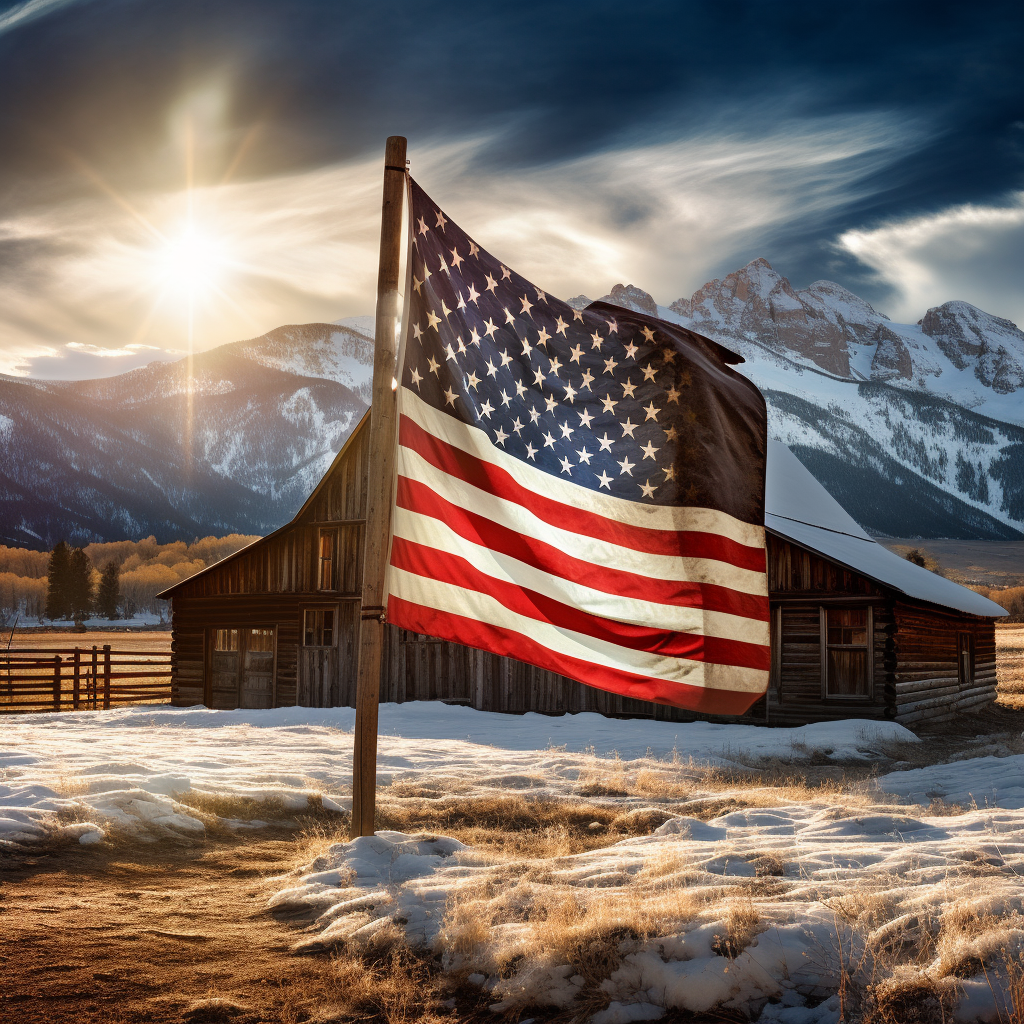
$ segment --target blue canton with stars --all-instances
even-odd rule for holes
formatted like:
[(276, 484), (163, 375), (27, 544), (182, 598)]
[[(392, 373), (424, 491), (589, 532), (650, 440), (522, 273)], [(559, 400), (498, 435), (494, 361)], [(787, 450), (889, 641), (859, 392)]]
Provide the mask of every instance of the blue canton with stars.
[[(656, 319), (601, 302), (580, 311), (545, 293), (484, 251), (437, 207), (413, 180), (412, 294), (402, 384), (435, 408), (483, 430), (495, 446), (532, 467), (591, 489), (633, 501), (661, 505), (701, 505), (720, 508), (750, 522), (763, 522), (763, 457), (764, 403), (751, 384), (723, 364), (730, 355), (708, 340)], [(721, 428), (735, 432), (730, 439), (740, 458), (760, 460), (760, 482), (753, 467), (753, 491), (715, 485), (714, 456), (722, 444)]]

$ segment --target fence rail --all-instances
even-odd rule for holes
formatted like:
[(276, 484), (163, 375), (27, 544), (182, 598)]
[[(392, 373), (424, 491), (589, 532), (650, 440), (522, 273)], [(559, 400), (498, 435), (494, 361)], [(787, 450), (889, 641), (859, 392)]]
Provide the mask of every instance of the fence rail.
[(87, 648), (24, 648), (0, 652), (0, 715), (46, 711), (105, 709), (120, 705), (170, 701), (171, 694), (171, 654), (166, 651), (113, 650), (109, 644)]

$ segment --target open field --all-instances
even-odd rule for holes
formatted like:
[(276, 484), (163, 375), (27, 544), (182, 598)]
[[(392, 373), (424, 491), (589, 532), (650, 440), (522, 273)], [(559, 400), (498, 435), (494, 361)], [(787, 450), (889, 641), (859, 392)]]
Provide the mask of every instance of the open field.
[(879, 542), (903, 555), (907, 550), (916, 548), (927, 555), (931, 555), (950, 578), (966, 583), (1013, 587), (1024, 585), (1024, 541), (978, 541), (964, 540), (880, 538)]
[(387, 705), (382, 710), (380, 828), (390, 832), (350, 845), (346, 841), (350, 711), (188, 712), (140, 709), (12, 720), (0, 747), (0, 807), (24, 806), (22, 833), (0, 833), (0, 929), (4, 936), (0, 1021), (341, 1021), (594, 1020), (596, 1024), (642, 1019), (835, 1024), (839, 1020), (888, 1023), (964, 1019), (1024, 1020), (1024, 888), (1024, 625), (999, 629), (1000, 703), (921, 738), (849, 726), (797, 730), (611, 721), (591, 716), (505, 718), (452, 707)]

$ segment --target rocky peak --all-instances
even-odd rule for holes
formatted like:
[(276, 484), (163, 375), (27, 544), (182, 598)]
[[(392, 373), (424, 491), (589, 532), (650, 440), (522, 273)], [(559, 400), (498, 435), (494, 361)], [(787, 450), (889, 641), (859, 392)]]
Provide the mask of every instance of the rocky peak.
[(919, 323), (923, 333), (933, 338), (941, 350), (958, 369), (967, 369), (973, 362), (976, 379), (999, 393), (1006, 394), (1024, 386), (1024, 334), (1012, 321), (989, 314), (964, 301), (954, 300), (928, 310)]
[(593, 301), (583, 293), (566, 300), (567, 304), (574, 309), (581, 310), (581, 311)]
[(603, 296), (601, 300), (639, 312), (654, 316), (658, 316), (657, 305), (653, 298), (650, 294), (631, 284), (629, 285), (616, 284), (607, 295)]

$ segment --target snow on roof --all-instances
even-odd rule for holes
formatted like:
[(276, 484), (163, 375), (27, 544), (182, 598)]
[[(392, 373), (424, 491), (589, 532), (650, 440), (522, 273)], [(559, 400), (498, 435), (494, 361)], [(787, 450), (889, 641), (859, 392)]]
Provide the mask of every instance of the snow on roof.
[(909, 597), (970, 614), (995, 617), (1008, 614), (1002, 607), (975, 592), (905, 560), (873, 540), (811, 474), (787, 446), (779, 442), (769, 441), (767, 464), (765, 525), (768, 529)]

